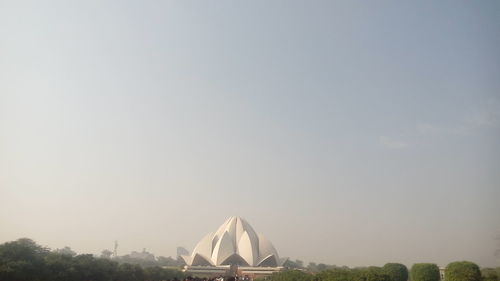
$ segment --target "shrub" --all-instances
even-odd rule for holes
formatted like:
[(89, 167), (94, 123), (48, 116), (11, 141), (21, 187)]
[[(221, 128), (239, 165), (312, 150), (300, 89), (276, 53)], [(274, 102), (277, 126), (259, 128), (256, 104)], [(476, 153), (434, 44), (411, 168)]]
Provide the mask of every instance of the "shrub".
[(475, 264), (471, 262), (465, 261), (460, 261), (458, 262), (453, 262), (449, 264), (446, 268), (445, 273), (445, 279), (448, 281), (482, 281), (481, 274), (479, 267)]
[(313, 280), (313, 276), (302, 271), (296, 270), (290, 270), (286, 271), (274, 273), (270, 276), (270, 277), (265, 280), (269, 281), (311, 281)]
[(388, 275), (391, 281), (408, 281), (408, 270), (406, 266), (402, 264), (398, 263), (388, 263), (383, 266), (383, 268), (384, 272)]
[(493, 268), (484, 268), (482, 269), (481, 270), (482, 280), (485, 281), (499, 281), (498, 271)]
[(438, 266), (436, 264), (428, 263), (418, 263), (413, 265), (410, 272), (410, 276), (412, 281), (439, 281), (440, 279), (440, 274)]

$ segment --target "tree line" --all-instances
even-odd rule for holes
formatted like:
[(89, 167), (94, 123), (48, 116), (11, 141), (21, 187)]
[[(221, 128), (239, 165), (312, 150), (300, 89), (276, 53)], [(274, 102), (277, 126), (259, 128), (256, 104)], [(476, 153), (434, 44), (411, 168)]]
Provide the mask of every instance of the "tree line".
[(5, 243), (0, 245), (0, 281), (150, 281), (173, 280), (182, 280), (185, 276), (180, 270), (167, 269), (157, 266), (144, 267), (137, 264), (123, 263), (119, 263), (108, 258), (96, 257), (90, 254), (83, 254), (77, 255), (68, 248), (53, 251), (37, 244), (31, 239), (24, 238), (14, 241)]
[[(0, 281), (146, 281), (183, 280), (187, 276), (179, 270), (162, 268), (157, 262), (170, 264), (171, 260), (162, 261), (158, 259), (151, 263), (134, 264), (123, 261), (136, 261), (132, 256), (120, 259), (110, 259), (108, 254), (97, 257), (90, 254), (82, 254), (78, 255), (68, 247), (51, 251), (50, 249), (40, 246), (30, 239), (24, 238), (15, 241), (5, 243), (0, 245)], [(286, 267), (300, 266), (300, 270), (294, 269), (276, 273), (265, 279), (269, 281), (409, 281), (441, 281), (440, 270), (436, 264), (428, 263), (418, 263), (413, 265), (409, 271), (404, 264), (394, 263), (389, 263), (380, 268), (374, 266), (359, 268), (339, 267), (330, 265), (310, 263), (306, 268), (301, 261), (287, 262)], [(480, 269), (476, 264), (467, 261), (451, 262), (446, 268), (444, 281), (500, 281), (500, 267)], [(144, 249), (143, 254), (148, 254)]]
[[(405, 265), (398, 263), (388, 263), (381, 267), (374, 266), (357, 268), (341, 267), (321, 264), (317, 265), (314, 263), (300, 269), (294, 269), (287, 271), (276, 273), (265, 279), (268, 281), (409, 281), (442, 281), (440, 269), (436, 264), (430, 263), (418, 263), (413, 265), (409, 271)], [(481, 269), (474, 263), (467, 261), (459, 261), (448, 264), (444, 271), (444, 281), (500, 281), (500, 267), (494, 268), (485, 268)], [(319, 269), (318, 267), (324, 269), (318, 271), (314, 274), (310, 274), (309, 268)], [(300, 260), (299, 262), (292, 262), (297, 265), (301, 264)]]

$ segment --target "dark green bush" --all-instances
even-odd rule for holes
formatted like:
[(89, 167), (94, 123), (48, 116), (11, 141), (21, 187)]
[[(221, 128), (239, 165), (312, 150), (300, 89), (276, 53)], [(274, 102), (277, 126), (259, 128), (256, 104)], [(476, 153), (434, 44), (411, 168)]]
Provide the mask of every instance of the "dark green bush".
[(410, 273), (411, 281), (439, 281), (440, 279), (440, 274), (438, 266), (436, 264), (428, 263), (417, 263), (412, 266)]
[(452, 262), (446, 267), (445, 274), (445, 281), (482, 281), (481, 274), (479, 267), (474, 263), (466, 261), (460, 261), (456, 262)]
[(388, 275), (391, 281), (408, 281), (408, 275), (409, 275), (407, 267), (405, 265), (398, 263), (388, 263), (383, 266), (383, 268), (384, 272)]

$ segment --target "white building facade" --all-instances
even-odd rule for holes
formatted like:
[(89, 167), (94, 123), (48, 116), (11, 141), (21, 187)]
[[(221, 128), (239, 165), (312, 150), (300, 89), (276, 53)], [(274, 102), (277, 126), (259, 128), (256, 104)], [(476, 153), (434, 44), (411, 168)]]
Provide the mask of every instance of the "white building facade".
[(222, 275), (228, 271), (230, 267), (233, 268), (237, 267), (237, 275), (268, 275), (283, 269), (283, 265), (287, 258), (280, 258), (272, 243), (262, 235), (255, 232), (248, 222), (242, 218), (234, 216), (226, 220), (219, 228), (216, 232), (207, 234), (195, 247), (191, 254), (181, 256), (187, 264), (184, 270), (189, 273), (205, 273), (208, 275)]

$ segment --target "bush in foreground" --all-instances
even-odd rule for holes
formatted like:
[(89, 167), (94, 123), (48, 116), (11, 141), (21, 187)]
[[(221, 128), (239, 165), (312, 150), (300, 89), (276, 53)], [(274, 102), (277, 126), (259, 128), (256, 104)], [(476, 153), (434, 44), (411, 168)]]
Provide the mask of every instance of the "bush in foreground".
[(383, 266), (383, 268), (384, 272), (388, 275), (391, 281), (408, 281), (408, 270), (406, 266), (402, 264), (398, 263), (388, 263)]
[(448, 281), (481, 281), (482, 279), (480, 270), (478, 266), (474, 263), (467, 261), (460, 261), (458, 262), (453, 262), (449, 264), (446, 268), (445, 273), (445, 279)]

